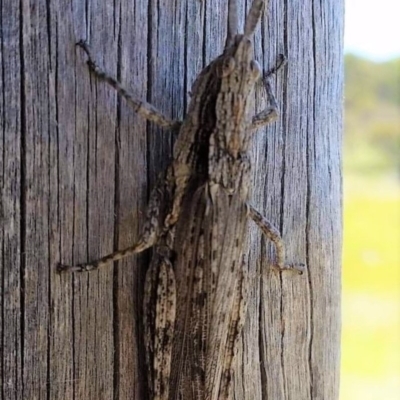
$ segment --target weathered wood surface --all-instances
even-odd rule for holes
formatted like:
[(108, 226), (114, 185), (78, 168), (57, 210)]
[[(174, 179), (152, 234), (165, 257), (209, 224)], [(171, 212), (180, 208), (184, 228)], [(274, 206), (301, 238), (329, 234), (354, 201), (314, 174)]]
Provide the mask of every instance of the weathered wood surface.
[[(100, 62), (137, 93), (174, 118), (183, 115), (192, 81), (201, 68), (221, 51), (225, 38), (227, 1), (146, 0), (90, 1), (6, 0), (0, 3), (0, 126), (0, 188), (1, 192), (0, 215), (1, 399), (145, 399), (144, 357), (141, 347), (141, 303), (147, 256), (124, 260), (119, 267), (77, 276), (55, 274), (56, 262), (81, 262), (104, 255), (133, 241), (141, 225), (148, 194), (157, 173), (166, 165), (170, 155), (173, 136), (143, 122), (112, 90), (89, 74), (84, 55), (73, 44), (80, 38), (88, 38)], [(279, 52), (287, 54), (290, 62), (284, 74), (279, 74), (273, 84), (282, 113), (278, 122), (254, 136), (254, 203), (281, 229), (288, 246), (288, 259), (308, 262), (308, 272), (301, 277), (267, 272), (268, 260), (273, 254), (256, 229), (252, 230), (251, 270), (256, 274), (239, 359), (235, 387), (235, 400), (253, 399), (334, 400), (338, 398), (340, 318), (342, 65), (343, 1), (270, 1), (268, 13), (256, 35), (256, 57), (265, 68), (273, 65)], [(242, 22), (246, 3), (239, 1)], [(260, 109), (263, 96), (261, 87), (257, 94)]]

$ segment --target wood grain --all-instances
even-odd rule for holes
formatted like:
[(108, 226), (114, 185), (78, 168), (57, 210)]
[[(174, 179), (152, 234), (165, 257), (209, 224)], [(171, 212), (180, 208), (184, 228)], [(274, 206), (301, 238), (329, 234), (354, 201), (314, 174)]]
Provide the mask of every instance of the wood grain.
[[(169, 161), (173, 135), (148, 124), (133, 113), (113, 90), (90, 75), (83, 54), (73, 46), (81, 37), (88, 40), (102, 65), (142, 97), (171, 117), (183, 117), (192, 82), (199, 70), (222, 50), (225, 41), (227, 1), (139, 0), (89, 1), (7, 0), (0, 3), (0, 125), (0, 215), (1, 399), (145, 399), (145, 371), (142, 345), (141, 306), (147, 255), (120, 262), (122, 266), (76, 276), (55, 274), (56, 262), (74, 263), (94, 259), (133, 242), (141, 226), (148, 194), (157, 174)], [(256, 57), (265, 70), (273, 65), (279, 53), (287, 54), (289, 61), (286, 71), (272, 82), (282, 114), (276, 123), (254, 134), (253, 157), (253, 204), (279, 228), (288, 246), (288, 261), (307, 261), (308, 269), (305, 275), (275, 274), (267, 269), (269, 261), (274, 255), (254, 225), (251, 229), (251, 250), (248, 268), (254, 279), (235, 381), (235, 399), (314, 399), (334, 400), (338, 398), (340, 335), (341, 187), (341, 152), (343, 73), (342, 69), (343, 1), (334, 1), (269, 1), (268, 14), (255, 36)], [(239, 20), (242, 25), (249, 2), (239, 1)], [(257, 93), (257, 108), (261, 110), (265, 97), (261, 86)]]

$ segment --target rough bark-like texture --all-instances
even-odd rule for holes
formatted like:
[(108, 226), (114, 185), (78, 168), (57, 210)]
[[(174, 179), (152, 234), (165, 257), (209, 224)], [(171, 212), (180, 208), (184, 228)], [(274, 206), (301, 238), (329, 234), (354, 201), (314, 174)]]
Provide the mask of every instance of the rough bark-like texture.
[[(227, 1), (145, 0), (86, 0), (6, 0), (0, 1), (0, 154), (0, 217), (1, 399), (146, 399), (142, 342), (141, 304), (146, 255), (121, 262), (119, 267), (77, 276), (55, 274), (56, 262), (81, 262), (102, 256), (135, 240), (141, 225), (149, 189), (171, 155), (172, 135), (142, 121), (110, 88), (90, 75), (84, 56), (73, 44), (80, 38), (88, 38), (100, 63), (139, 95), (173, 117), (182, 117), (195, 74), (221, 51), (225, 40)], [(272, 83), (282, 112), (278, 122), (254, 135), (254, 204), (280, 228), (288, 245), (288, 258), (309, 264), (304, 276), (271, 273), (267, 262), (274, 254), (255, 228), (252, 232), (251, 271), (255, 270), (250, 307), (239, 356), (234, 399), (336, 400), (338, 396), (340, 312), (342, 66), (343, 0), (271, 1), (265, 18), (255, 37), (256, 57), (265, 68), (272, 67), (279, 53), (288, 54), (289, 66)], [(250, 2), (239, 1), (240, 21)], [(263, 104), (263, 90), (257, 92), (259, 109)]]

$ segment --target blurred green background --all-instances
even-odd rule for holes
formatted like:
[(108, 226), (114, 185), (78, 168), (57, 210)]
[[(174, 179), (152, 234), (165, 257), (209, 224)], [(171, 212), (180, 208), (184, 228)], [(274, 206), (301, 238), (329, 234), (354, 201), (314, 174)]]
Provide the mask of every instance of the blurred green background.
[(345, 57), (345, 122), (344, 147), (344, 223), (342, 323), (341, 387), (340, 400), (400, 400), (400, 161), (400, 58), (378, 63), (348, 53)]

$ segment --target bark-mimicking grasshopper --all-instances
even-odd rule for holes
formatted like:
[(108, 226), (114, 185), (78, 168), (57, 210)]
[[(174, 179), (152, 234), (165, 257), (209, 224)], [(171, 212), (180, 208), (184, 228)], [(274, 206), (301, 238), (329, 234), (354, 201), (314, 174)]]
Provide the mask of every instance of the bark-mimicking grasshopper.
[[(201, 71), (192, 87), (192, 97), (185, 120), (173, 121), (163, 115), (151, 105), (136, 99), (113, 78), (97, 66), (86, 42), (78, 43), (88, 55), (91, 71), (115, 88), (134, 108), (136, 112), (158, 125), (179, 131), (174, 148), (172, 161), (150, 196), (143, 232), (134, 245), (93, 262), (74, 266), (58, 265), (59, 271), (89, 271), (155, 245), (154, 255), (146, 276), (144, 306), (144, 334), (150, 398), (160, 400), (194, 399), (227, 400), (232, 398), (233, 365), (238, 339), (245, 317), (248, 282), (243, 266), (248, 216), (276, 246), (277, 254), (276, 268), (303, 271), (303, 264), (285, 264), (284, 245), (278, 231), (249, 204), (250, 164), (247, 153), (252, 131), (277, 119), (277, 105), (268, 80), (269, 76), (286, 63), (283, 55), (277, 66), (262, 76), (258, 63), (253, 60), (253, 48), (251, 40), (264, 8), (264, 0), (254, 0), (246, 20), (243, 34), (237, 34), (237, 10), (235, 0), (229, 1), (228, 33), (224, 52)], [(251, 117), (252, 96), (255, 85), (262, 78), (271, 107)]]

